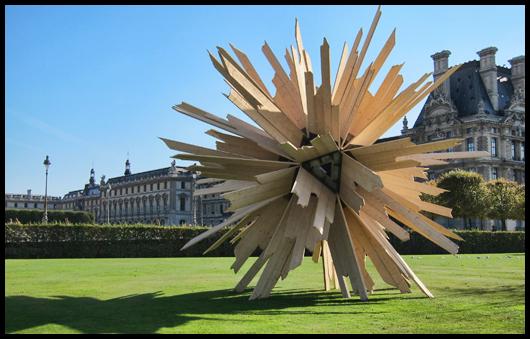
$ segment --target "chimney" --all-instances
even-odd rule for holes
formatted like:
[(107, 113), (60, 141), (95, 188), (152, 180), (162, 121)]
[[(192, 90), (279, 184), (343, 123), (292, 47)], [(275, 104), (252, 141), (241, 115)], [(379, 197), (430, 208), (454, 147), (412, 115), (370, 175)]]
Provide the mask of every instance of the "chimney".
[(494, 110), (498, 111), (499, 107), (498, 100), (497, 77), (497, 68), (495, 59), (496, 47), (490, 47), (483, 49), (477, 53), (480, 57), (480, 75), (485, 86), (491, 103)]
[(511, 65), (511, 80), (514, 88), (514, 92), (518, 91), (523, 94), (524, 99), (525, 85), (525, 55), (519, 56), (508, 61)]
[[(448, 70), (448, 58), (451, 52), (447, 50), (443, 50), (432, 55), (431, 56), (434, 62), (434, 69), (433, 76), (434, 80), (435, 80)], [(450, 80), (448, 79), (439, 87), (439, 91), (443, 93), (448, 100), (450, 97)]]

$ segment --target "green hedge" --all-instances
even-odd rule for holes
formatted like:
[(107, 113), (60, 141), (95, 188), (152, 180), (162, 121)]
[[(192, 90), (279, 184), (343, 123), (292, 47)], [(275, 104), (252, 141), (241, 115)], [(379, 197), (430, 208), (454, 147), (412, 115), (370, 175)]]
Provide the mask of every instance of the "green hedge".
[[(203, 227), (190, 227), (131, 225), (127, 226), (117, 225), (113, 226), (103, 225), (69, 225), (50, 224), (46, 225), (5, 225), (5, 252), (6, 258), (76, 258), (119, 257), (198, 257), (226, 231), (226, 229), (186, 250), (180, 252), (180, 248), (188, 241), (209, 228)], [(455, 241), (460, 247), (459, 253), (498, 253), (525, 252), (525, 232), (454, 231), (466, 241)], [(443, 254), (447, 252), (416, 233), (412, 233), (410, 241), (402, 242), (390, 234), (390, 240), (398, 252), (402, 254)], [(228, 241), (205, 256), (233, 256), (233, 247)], [(260, 254), (257, 250), (255, 255)]]
[[(81, 223), (94, 223), (94, 216), (92, 213), (84, 211), (74, 211), (52, 210), (48, 210), (48, 222), (53, 223), (60, 222), (64, 222), (76, 224)], [(16, 209), (5, 209), (5, 222), (8, 223), (18, 221), (23, 224), (36, 223), (41, 223), (44, 214), (44, 210)]]

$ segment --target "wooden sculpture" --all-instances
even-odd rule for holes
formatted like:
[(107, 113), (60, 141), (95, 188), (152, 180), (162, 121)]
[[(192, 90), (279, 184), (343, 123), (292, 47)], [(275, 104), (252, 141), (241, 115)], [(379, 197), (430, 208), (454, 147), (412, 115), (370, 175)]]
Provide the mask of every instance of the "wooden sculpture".
[(222, 184), (198, 190), (197, 194), (221, 193), (230, 203), (230, 211), (234, 212), (227, 220), (189, 241), (183, 250), (212, 235), (223, 228), (234, 225), (204, 253), (214, 249), (231, 237), (236, 259), (231, 268), (237, 272), (258, 247), (263, 251), (234, 289), (242, 292), (264, 265), (265, 267), (249, 299), (268, 297), (279, 278), (285, 279), (289, 272), (301, 264), (306, 249), (312, 252), (315, 263), (322, 256), (325, 289), (340, 288), (343, 297), (351, 297), (344, 277), (348, 277), (353, 291), (364, 301), (375, 285), (365, 266), (365, 257), (369, 257), (384, 281), (404, 293), (410, 292), (411, 280), (429, 297), (433, 296), (391, 245), (385, 232), (390, 232), (403, 241), (409, 240), (409, 232), (389, 217), (400, 222), (451, 253), (457, 253), (458, 246), (447, 238), (462, 239), (454, 233), (426, 217), (421, 210), (451, 218), (451, 209), (420, 200), (420, 194), (438, 195), (445, 190), (417, 181), (413, 178), (427, 179), (425, 166), (443, 164), (445, 159), (488, 156), (488, 152), (454, 152), (426, 153), (448, 149), (460, 143), (462, 139), (450, 139), (418, 145), (407, 138), (375, 143), (380, 136), (457, 70), (458, 66), (449, 69), (433, 83), (427, 82), (430, 72), (397, 94), (404, 78), (398, 73), (404, 64), (392, 66), (374, 95), (368, 90), (395, 44), (395, 29), (391, 34), (376, 59), (360, 72), (362, 63), (381, 14), (379, 7), (359, 52), (362, 30), (357, 33), (351, 52), (344, 43), (335, 82), (331, 85), (330, 52), (326, 38), (320, 48), (321, 85), (316, 88), (311, 59), (303, 46), (299, 25), (295, 23), (296, 48), (286, 49), (284, 57), (289, 67), (288, 75), (266, 42), (261, 49), (275, 71), (273, 82), (277, 92), (272, 96), (244, 52), (231, 45), (238, 62), (225, 49), (218, 47), (219, 59), (209, 54), (214, 66), (231, 88), (227, 98), (254, 121), (260, 129), (231, 115), (223, 119), (184, 102), (173, 107), (177, 111), (212, 125), (231, 134), (212, 129), (205, 133), (218, 139), (215, 150), (162, 138), (169, 148), (186, 153), (176, 154), (174, 158), (201, 162), (189, 168), (207, 177), (226, 179)]

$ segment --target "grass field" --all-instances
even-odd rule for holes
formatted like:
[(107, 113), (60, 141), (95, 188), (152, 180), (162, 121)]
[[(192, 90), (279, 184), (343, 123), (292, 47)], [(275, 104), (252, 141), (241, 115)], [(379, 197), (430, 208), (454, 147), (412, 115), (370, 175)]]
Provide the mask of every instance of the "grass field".
[(231, 291), (251, 263), (247, 263), (239, 273), (235, 274), (228, 269), (234, 258), (73, 259), (37, 260), (6, 260), (5, 317), (5, 329), (7, 333), (314, 333), (524, 333), (525, 287), (525, 254), (435, 255), (403, 256), (408, 264), (435, 295), (435, 299), (426, 299), (415, 285), (411, 294), (402, 294), (383, 283), (368, 261), (368, 269), (376, 283), (376, 290), (367, 302), (362, 302), (356, 297), (350, 300), (342, 299), (339, 290), (326, 292), (322, 290), (321, 264), (314, 264), (309, 258), (285, 280), (278, 283), (270, 299), (249, 301), (250, 289), (241, 294), (236, 294)]

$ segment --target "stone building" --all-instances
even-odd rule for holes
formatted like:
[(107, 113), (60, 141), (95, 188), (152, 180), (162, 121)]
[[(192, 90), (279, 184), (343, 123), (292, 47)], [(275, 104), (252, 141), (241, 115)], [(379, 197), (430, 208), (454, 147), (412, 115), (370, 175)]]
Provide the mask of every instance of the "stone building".
[[(106, 222), (108, 214), (109, 223), (156, 223), (162, 225), (168, 225), (189, 224), (193, 223), (193, 206), (194, 174), (184, 168), (175, 166), (175, 162), (169, 167), (133, 174), (130, 170), (130, 164), (127, 159), (126, 168), (123, 176), (111, 178), (104, 185), (100, 184), (102, 193), (98, 203), (99, 214), (96, 220), (100, 222)], [(107, 189), (110, 183), (110, 190)]]
[(90, 172), (89, 182), (85, 185), (84, 189), (77, 190), (68, 192), (62, 199), (62, 209), (66, 210), (70, 210), (87, 211), (93, 213), (96, 220), (99, 216), (99, 206), (100, 194), (99, 185), (96, 184), (95, 177), (95, 172), (93, 167)]
[[(412, 128), (408, 128), (405, 119), (402, 135), (411, 137), (413, 142), (422, 143), (456, 137), (465, 139), (462, 144), (454, 148), (454, 151), (488, 151), (492, 156), (474, 159), (461, 159), (453, 160), (447, 165), (434, 167), (430, 174), (433, 179), (441, 173), (454, 168), (461, 168), (479, 173), (487, 180), (503, 177), (521, 183), (525, 183), (525, 110), (524, 55), (510, 60), (511, 69), (495, 65), (496, 48), (492, 47), (479, 51), (480, 60), (475, 60), (464, 63), (456, 73), (433, 93), (429, 96)], [(433, 54), (435, 79), (444, 73), (448, 67), (449, 50)]]
[[(27, 194), (17, 194), (9, 193), (5, 194), (5, 208), (30, 209), (37, 209), (44, 210), (45, 199), (45, 195), (34, 195), (31, 193), (31, 189), (27, 189)], [(55, 196), (47, 196), (48, 210), (57, 210), (62, 209), (62, 198)]]
[[(233, 213), (225, 211), (229, 208), (229, 203), (226, 199), (222, 198), (220, 193), (210, 194), (194, 195), (195, 217), (195, 223), (199, 225), (212, 226), (216, 225), (224, 221), (229, 216)], [(210, 187), (224, 181), (224, 179), (206, 178), (201, 178), (196, 181), (196, 190)]]
[[(105, 175), (98, 185), (95, 179), (95, 170), (91, 169), (88, 183), (82, 189), (70, 191), (62, 197), (56, 197), (48, 196), (48, 209), (59, 209), (92, 212), (97, 223), (104, 223), (108, 220), (111, 224), (120, 223), (153, 223), (163, 225), (170, 225), (191, 224), (212, 226), (224, 221), (231, 213), (226, 212), (229, 202), (217, 194), (194, 196), (195, 189), (209, 187), (224, 180), (208, 178), (201, 178), (197, 180), (195, 173), (183, 167), (176, 166), (174, 160), (170, 167), (132, 174), (129, 160), (127, 159), (123, 176), (110, 178), (105, 182)], [(31, 195), (30, 189), (27, 195), (17, 194), (5, 194), (5, 208), (29, 208), (44, 209), (44, 196)]]
[[(492, 156), (479, 158), (450, 160), (449, 164), (432, 167), (428, 174), (432, 180), (442, 173), (457, 168), (479, 173), (487, 180), (503, 177), (521, 183), (525, 181), (525, 56), (520, 56), (509, 60), (511, 68), (496, 65), (495, 55), (497, 50), (494, 46), (477, 52), (480, 59), (466, 62), (434, 92), (430, 94), (412, 128), (408, 128), (406, 117), (403, 122), (402, 137), (409, 136), (414, 143), (422, 143), (456, 137), (463, 138), (464, 142), (450, 151), (488, 151)], [(431, 56), (434, 62), (434, 80), (442, 75), (448, 68), (450, 51), (444, 50)]]

